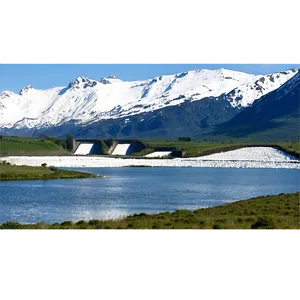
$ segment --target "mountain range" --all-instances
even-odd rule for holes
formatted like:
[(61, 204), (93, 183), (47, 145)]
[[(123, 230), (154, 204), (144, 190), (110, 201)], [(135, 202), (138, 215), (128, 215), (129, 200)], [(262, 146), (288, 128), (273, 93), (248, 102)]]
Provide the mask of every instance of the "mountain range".
[[(274, 119), (286, 118), (299, 119), (299, 69), (293, 69), (266, 75), (255, 75), (223, 69), (213, 70), (202, 69), (171, 75), (162, 75), (153, 79), (138, 81), (123, 81), (112, 75), (96, 80), (85, 77), (79, 77), (64, 87), (57, 87), (45, 90), (38, 90), (31, 86), (27, 86), (18, 93), (3, 91), (0, 95), (0, 133), (6, 135), (19, 135), (34, 136), (42, 134), (61, 136), (72, 134), (77, 137), (93, 138), (97, 137), (140, 138), (191, 136), (196, 136), (205, 133), (215, 136), (242, 136), (248, 134), (255, 134), (255, 126), (266, 127), (271, 126)], [(275, 127), (281, 125), (278, 120)]]

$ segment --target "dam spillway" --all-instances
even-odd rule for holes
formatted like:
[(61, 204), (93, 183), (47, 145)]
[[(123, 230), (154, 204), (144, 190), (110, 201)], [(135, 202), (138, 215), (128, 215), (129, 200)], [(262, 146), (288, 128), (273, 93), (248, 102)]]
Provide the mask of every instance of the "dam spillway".
[(130, 143), (126, 144), (119, 144), (121, 143), (117, 144), (117, 145), (112, 153), (112, 155), (126, 155), (129, 148), (131, 144)]
[(86, 155), (90, 154), (92, 149), (94, 145), (94, 143), (81, 143), (76, 150), (74, 154), (77, 155)]

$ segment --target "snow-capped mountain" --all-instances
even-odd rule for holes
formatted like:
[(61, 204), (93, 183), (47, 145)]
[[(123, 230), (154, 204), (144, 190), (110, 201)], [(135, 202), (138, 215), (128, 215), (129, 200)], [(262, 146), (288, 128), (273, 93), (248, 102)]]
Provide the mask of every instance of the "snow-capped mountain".
[(58, 87), (45, 90), (38, 90), (30, 86), (23, 88), (18, 94), (4, 90), (0, 95), (0, 128), (19, 130), (32, 129), (39, 130), (62, 126), (70, 123), (82, 126), (86, 126), (102, 120), (118, 119), (151, 112), (169, 107), (202, 100), (211, 97), (218, 97), (226, 93), (228, 104), (235, 109), (242, 109), (249, 106), (256, 100), (279, 87), (300, 71), (295, 69), (263, 76), (250, 74), (222, 69), (216, 70), (203, 70), (190, 71), (173, 75), (160, 76), (153, 79), (129, 82), (118, 79), (113, 75), (99, 80), (93, 80), (86, 77), (80, 77), (72, 81), (65, 87)]
[(215, 126), (213, 134), (216, 135), (237, 136), (247, 136), (251, 135), (257, 137), (260, 135), (260, 139), (272, 139), (276, 141), (281, 138), (285, 140), (292, 139), (299, 139), (300, 133), (299, 127), (300, 101), (300, 73), (298, 73), (277, 89), (269, 93), (257, 100), (248, 108), (243, 110), (228, 121)]

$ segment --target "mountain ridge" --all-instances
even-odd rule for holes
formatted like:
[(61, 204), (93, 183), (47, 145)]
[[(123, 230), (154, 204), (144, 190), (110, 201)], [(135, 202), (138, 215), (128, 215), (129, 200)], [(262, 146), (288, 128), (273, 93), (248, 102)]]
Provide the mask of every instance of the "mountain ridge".
[[(53, 128), (71, 125), (82, 128), (108, 120), (114, 123), (118, 120), (129, 118), (129, 123), (133, 116), (153, 114), (170, 107), (176, 107), (170, 111), (176, 111), (182, 105), (188, 110), (187, 106), (194, 102), (203, 101), (203, 99), (226, 99), (231, 108), (229, 113), (224, 115), (229, 118), (233, 116), (246, 107), (251, 106), (253, 102), (268, 93), (278, 88), (298, 73), (298, 68), (266, 75), (255, 75), (223, 69), (213, 70), (202, 69), (179, 73), (172, 75), (162, 75), (151, 79), (139, 81), (123, 81), (111, 75), (98, 81), (84, 76), (78, 77), (70, 82), (66, 87), (57, 87), (45, 90), (38, 90), (29, 85), (20, 90), (19, 94), (7, 91), (3, 91), (0, 95), (0, 132), (4, 133), (15, 132), (32, 134)], [(221, 116), (212, 118), (208, 117), (210, 126), (218, 123), (218, 118), (222, 121), (227, 121)], [(219, 108), (220, 112), (227, 109), (227, 104), (223, 101)], [(194, 106), (199, 110), (202, 105), (198, 104)], [(214, 104), (214, 112), (218, 111)], [(210, 123), (214, 119), (214, 124)]]

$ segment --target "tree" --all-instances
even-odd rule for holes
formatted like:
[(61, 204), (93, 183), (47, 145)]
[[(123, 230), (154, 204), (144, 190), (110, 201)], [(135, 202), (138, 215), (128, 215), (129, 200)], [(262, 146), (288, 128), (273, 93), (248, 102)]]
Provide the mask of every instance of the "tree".
[(66, 139), (67, 149), (68, 151), (72, 151), (73, 150), (73, 146), (74, 138), (72, 135), (68, 135)]
[(49, 137), (47, 135), (43, 134), (42, 133), (39, 137), (41, 142), (45, 142), (44, 141), (49, 139)]
[(180, 137), (179, 136), (178, 141), (187, 141), (187, 142), (191, 141), (191, 138), (189, 137)]

